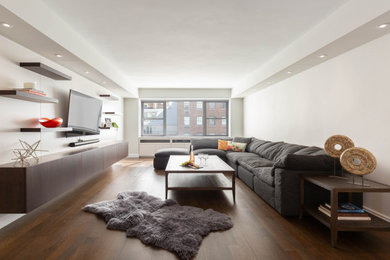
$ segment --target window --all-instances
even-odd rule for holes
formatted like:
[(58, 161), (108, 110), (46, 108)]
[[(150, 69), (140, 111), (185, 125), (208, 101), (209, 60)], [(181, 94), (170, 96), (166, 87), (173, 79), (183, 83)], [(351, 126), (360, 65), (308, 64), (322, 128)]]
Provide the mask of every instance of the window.
[(201, 116), (197, 116), (197, 125), (199, 126), (203, 125), (203, 117)]
[(227, 114), (228, 109), (226, 109), (228, 104), (227, 102), (219, 102), (221, 101), (215, 102), (205, 101), (206, 104), (207, 102), (207, 108), (205, 112), (206, 118), (206, 127), (205, 129), (206, 135), (220, 135), (222, 136), (227, 135), (228, 131), (227, 126)]
[(184, 125), (186, 126), (190, 126), (190, 117), (186, 116), (185, 118), (184, 116)]
[(184, 108), (185, 110), (189, 110), (190, 108), (190, 102), (186, 102), (188, 101), (182, 103), (184, 103)]
[(210, 116), (208, 119), (208, 125), (211, 126), (215, 126), (216, 125), (215, 116)]
[(221, 124), (223, 125), (221, 126), (226, 126), (226, 121), (227, 123), (226, 119), (227, 118), (223, 116), (222, 119)]
[(228, 125), (227, 121), (228, 115), (228, 100), (214, 101), (201, 101), (197, 100), (193, 101), (163, 100), (165, 101), (141, 101), (142, 129), (142, 135), (145, 136), (161, 135), (170, 136), (182, 136), (186, 135), (193, 136), (197, 135), (202, 136), (208, 135), (225, 136), (228, 134)]
[(143, 109), (143, 132), (142, 130), (143, 135), (164, 135), (164, 111), (165, 103), (163, 102), (144, 102), (142, 107)]
[(216, 103), (214, 102), (208, 102), (208, 109), (215, 109), (216, 105)]

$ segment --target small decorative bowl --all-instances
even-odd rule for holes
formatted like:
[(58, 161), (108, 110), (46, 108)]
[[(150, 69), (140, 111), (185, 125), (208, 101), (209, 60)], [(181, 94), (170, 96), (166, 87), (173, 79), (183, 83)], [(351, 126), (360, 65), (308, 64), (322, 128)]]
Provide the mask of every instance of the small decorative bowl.
[(63, 119), (61, 118), (55, 118), (51, 119), (47, 118), (41, 118), (38, 120), (41, 125), (47, 128), (53, 128), (61, 126), (62, 122), (63, 124)]

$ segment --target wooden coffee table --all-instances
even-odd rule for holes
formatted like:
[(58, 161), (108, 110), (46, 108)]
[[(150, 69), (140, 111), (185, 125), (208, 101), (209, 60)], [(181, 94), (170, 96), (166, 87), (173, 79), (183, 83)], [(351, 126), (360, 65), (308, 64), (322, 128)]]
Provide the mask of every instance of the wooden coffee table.
[[(189, 160), (189, 155), (171, 155), (165, 170), (165, 198), (167, 199), (169, 190), (232, 190), (233, 197), (233, 201), (235, 201), (235, 170), (232, 168), (216, 155), (210, 155), (207, 161), (207, 165), (199, 169), (194, 169), (181, 166), (182, 163)], [(225, 174), (231, 174), (231, 181), (225, 177)], [(195, 162), (199, 164), (199, 158), (195, 155)]]

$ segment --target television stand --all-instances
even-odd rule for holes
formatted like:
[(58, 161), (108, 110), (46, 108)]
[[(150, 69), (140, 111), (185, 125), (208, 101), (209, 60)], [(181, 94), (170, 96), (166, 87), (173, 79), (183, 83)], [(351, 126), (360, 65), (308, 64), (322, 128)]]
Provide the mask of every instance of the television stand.
[(62, 152), (41, 156), (39, 163), (32, 163), (27, 166), (14, 165), (14, 162), (0, 165), (0, 213), (26, 213), (67, 192), (83, 185), (91, 179), (105, 172), (106, 169), (116, 162), (128, 156), (128, 143), (121, 141), (116, 141), (112, 142), (104, 142), (94, 145), (92, 149), (78, 150), (76, 152), (72, 149)]
[(80, 139), (76, 142), (69, 143), (70, 148), (71, 147), (75, 147), (89, 144), (96, 143), (100, 141), (99, 139), (94, 139), (84, 140)]

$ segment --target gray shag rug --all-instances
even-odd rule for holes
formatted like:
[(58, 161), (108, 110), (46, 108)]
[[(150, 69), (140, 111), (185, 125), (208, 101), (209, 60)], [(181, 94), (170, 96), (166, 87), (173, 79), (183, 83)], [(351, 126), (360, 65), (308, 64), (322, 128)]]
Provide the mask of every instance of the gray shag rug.
[(171, 199), (165, 200), (155, 197), (149, 195), (145, 192), (122, 192), (117, 195), (117, 199), (109, 201), (104, 201), (87, 205), (82, 210), (102, 216), (107, 223), (107, 229), (126, 231), (127, 237), (138, 237), (143, 243), (160, 247), (177, 253), (183, 259), (192, 259), (198, 252), (202, 237), (213, 231), (218, 231), (230, 229), (233, 225), (230, 217), (225, 214), (217, 212), (211, 209), (204, 210), (200, 208), (179, 205), (176, 201)]

